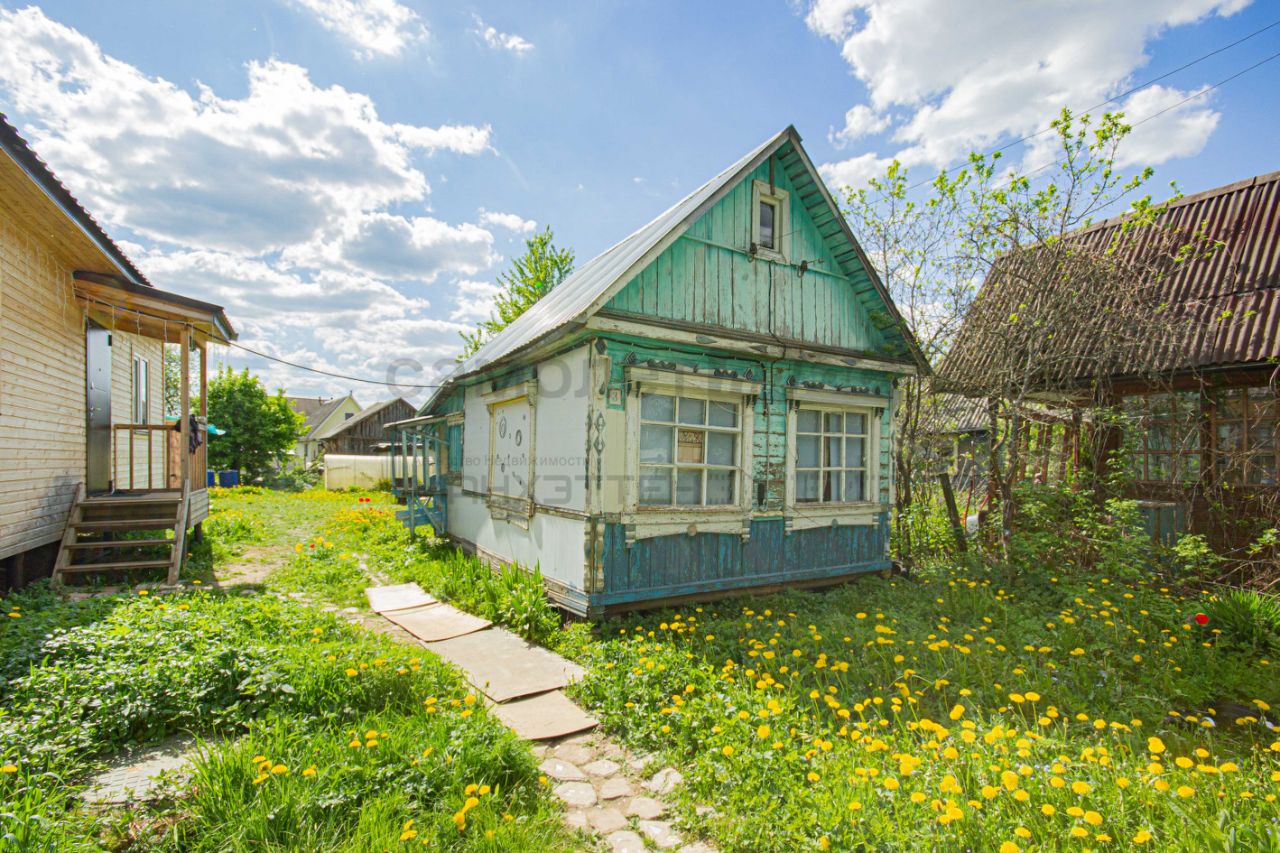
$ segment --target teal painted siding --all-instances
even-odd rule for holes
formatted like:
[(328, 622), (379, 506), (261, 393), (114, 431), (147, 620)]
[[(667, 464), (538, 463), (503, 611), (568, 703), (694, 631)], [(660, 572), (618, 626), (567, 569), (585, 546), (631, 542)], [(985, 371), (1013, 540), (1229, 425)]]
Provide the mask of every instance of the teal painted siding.
[(795, 582), (841, 578), (856, 573), (890, 568), (885, 552), (889, 524), (884, 514), (877, 524), (853, 527), (819, 528), (786, 533), (782, 519), (759, 519), (752, 522), (748, 539), (729, 534), (672, 535), (642, 540), (627, 547), (623, 525), (607, 524), (604, 537), (604, 591), (589, 595), (590, 607), (608, 608), (660, 598)]
[[(788, 193), (790, 233), (784, 234), (788, 263), (750, 257), (753, 180), (769, 181), (769, 166), (766, 162), (744, 179), (610, 300), (605, 310), (773, 336), (830, 347), (870, 352), (882, 350), (887, 344), (868, 313), (879, 305), (865, 272), (846, 278), (832, 253), (833, 244), (821, 235), (780, 163), (774, 163), (774, 185)], [(808, 261), (809, 270), (801, 276), (800, 261)]]
[[(649, 361), (668, 362), (687, 368), (695, 367), (706, 374), (717, 369), (735, 371), (741, 378), (761, 382), (761, 392), (756, 400), (754, 412), (751, 492), (756, 511), (782, 511), (785, 499), (787, 412), (787, 388), (813, 381), (833, 386), (860, 386), (867, 394), (888, 398), (892, 391), (892, 375), (870, 370), (831, 367), (792, 361), (770, 361), (723, 355), (676, 346), (664, 346), (642, 339), (613, 336), (606, 340), (607, 353), (611, 360), (610, 386), (619, 389), (621, 399), (627, 399), (625, 385), (626, 363), (644, 364)], [(892, 473), (890, 413), (887, 406), (881, 416), (879, 456), (881, 503), (888, 503)], [(763, 485), (765, 501), (758, 501), (758, 490)]]

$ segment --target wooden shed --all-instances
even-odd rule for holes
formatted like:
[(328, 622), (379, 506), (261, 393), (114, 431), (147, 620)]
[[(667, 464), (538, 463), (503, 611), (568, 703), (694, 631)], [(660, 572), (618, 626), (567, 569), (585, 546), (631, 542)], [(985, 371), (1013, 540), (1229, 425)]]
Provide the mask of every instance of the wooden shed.
[(888, 567), (888, 515), (893, 493), (892, 414), (899, 379), (927, 368), (918, 348), (793, 130), (789, 126), (573, 274), (457, 368), (412, 420), (401, 425), (399, 455), (430, 463), (432, 475), (409, 489), (409, 523), (425, 522), (490, 561), (539, 568), (552, 598), (564, 609), (592, 617), (618, 610), (785, 585), (820, 585)]
[(323, 454), (363, 455), (382, 455), (390, 452), (392, 435), (386, 425), (415, 416), (415, 408), (402, 398), (397, 397), (376, 403), (344, 419), (335, 420), (313, 436)]
[[(58, 578), (155, 567), (175, 580), (186, 531), (208, 516), (204, 435), (206, 343), (236, 337), (221, 307), (154, 287), (0, 114), (0, 562), (0, 581), (16, 587), (56, 565)], [(163, 406), (163, 347), (176, 344), (184, 376), (177, 422), (166, 421)], [(126, 531), (152, 534), (132, 539), (116, 535)]]

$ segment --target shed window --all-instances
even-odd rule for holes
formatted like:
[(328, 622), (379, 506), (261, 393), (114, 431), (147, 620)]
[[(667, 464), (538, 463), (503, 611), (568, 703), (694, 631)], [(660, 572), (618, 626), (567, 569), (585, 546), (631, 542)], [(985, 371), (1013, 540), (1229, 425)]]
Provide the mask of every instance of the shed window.
[(752, 183), (751, 230), (751, 241), (753, 250), (757, 255), (775, 261), (787, 261), (787, 236), (789, 232), (788, 193), (774, 185), (758, 180)]
[(773, 200), (762, 199), (759, 204), (758, 212), (759, 222), (758, 232), (759, 236), (758, 246), (772, 250), (776, 249), (775, 228), (777, 205)]
[(1213, 433), (1215, 461), (1219, 478), (1225, 482), (1255, 486), (1273, 486), (1277, 484), (1278, 452), (1276, 437), (1277, 422), (1280, 417), (1280, 403), (1275, 390), (1268, 386), (1217, 391), (1212, 398)]
[(795, 412), (795, 450), (793, 460), (795, 481), (795, 502), (814, 504), (863, 502), (869, 500), (870, 488), (868, 464), (872, 419), (871, 410), (836, 410), (802, 407)]
[(133, 374), (132, 378), (133, 390), (133, 402), (132, 423), (137, 424), (145, 424), (149, 423), (148, 415), (149, 411), (149, 364), (146, 359), (136, 356), (133, 359)]
[(1201, 469), (1201, 426), (1199, 393), (1194, 391), (1156, 394), (1126, 399), (1125, 405), (1130, 420), (1136, 427), (1133, 431), (1133, 472), (1137, 480), (1147, 482), (1194, 482), (1199, 478)]
[(736, 403), (693, 397), (643, 393), (640, 400), (639, 503), (643, 506), (724, 506), (738, 503), (738, 474), (741, 437), (740, 406)]

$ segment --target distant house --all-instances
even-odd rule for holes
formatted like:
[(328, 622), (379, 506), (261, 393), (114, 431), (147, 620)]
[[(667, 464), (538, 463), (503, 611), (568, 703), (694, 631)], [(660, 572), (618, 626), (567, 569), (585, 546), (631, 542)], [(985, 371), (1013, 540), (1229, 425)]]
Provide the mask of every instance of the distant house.
[(429, 518), (434, 528), (490, 561), (539, 567), (551, 597), (571, 612), (588, 615), (762, 588), (826, 584), (888, 566), (888, 515), (893, 493), (892, 418), (898, 380), (927, 369), (923, 356), (793, 130), (789, 126), (650, 222), (584, 265), (463, 363), (399, 432), (397, 458), (430, 463), (432, 476), (410, 495), (409, 519)]
[(341, 424), (361, 412), (361, 406), (350, 392), (347, 396), (331, 398), (290, 396), (286, 398), (293, 409), (305, 417), (303, 435), (296, 444), (293, 452), (295, 463), (307, 467), (318, 459), (322, 451), (318, 439), (319, 434)]
[[(205, 465), (206, 345), (236, 338), (222, 307), (154, 287), (0, 114), (0, 579), (15, 587), (54, 568), (57, 579), (146, 568), (167, 569), (170, 581), (176, 579), (187, 528), (197, 527), (208, 514)], [(178, 423), (166, 422), (163, 406), (164, 344), (175, 345), (182, 366), (199, 365), (181, 376), (194, 378), (195, 386), (183, 382)]]
[[(1125, 415), (1121, 428), (1107, 431), (1108, 446), (1131, 449), (1132, 496), (1145, 502), (1155, 532), (1168, 540), (1180, 530), (1202, 531), (1230, 547), (1252, 519), (1265, 525), (1280, 522), (1280, 443), (1276, 437), (1280, 416), (1280, 172), (1273, 172), (1176, 200), (1155, 221), (1152, 232), (1188, 241), (1193, 235), (1214, 247), (1213, 251), (1180, 260), (1167, 274), (1150, 283), (1160, 310), (1184, 321), (1189, 333), (1151, 342), (1156, 365), (1118, 363), (1101, 384), (1095, 372), (1067, 373), (1037, 389), (1038, 396), (1058, 411), (1057, 423), (1028, 421), (1018, 441), (1045, 457), (1068, 457), (1079, 445), (1080, 411), (1103, 405), (1119, 407)], [(939, 388), (948, 388), (953, 378), (999, 369), (981, 331), (966, 323), (939, 373)], [(1108, 317), (1103, 313), (1076, 317), (1066, 334), (1084, 364), (1096, 363), (1093, 354), (1106, 346)], [(1103, 222), (1068, 237), (1095, 250), (1107, 247), (1124, 225), (1124, 218)], [(1020, 307), (989, 279), (978, 296), (997, 317), (1018, 311)], [(988, 429), (969, 407), (956, 401), (954, 432), (973, 436)], [(1140, 252), (1146, 239), (1139, 230), (1139, 240), (1120, 243), (1120, 252)]]
[(316, 432), (313, 440), (318, 444), (323, 454), (355, 455), (374, 455), (385, 454), (390, 451), (392, 435), (385, 429), (388, 424), (412, 417), (415, 413), (414, 407), (402, 398), (392, 398), (372, 405), (351, 416), (340, 419), (330, 418), (329, 425)]

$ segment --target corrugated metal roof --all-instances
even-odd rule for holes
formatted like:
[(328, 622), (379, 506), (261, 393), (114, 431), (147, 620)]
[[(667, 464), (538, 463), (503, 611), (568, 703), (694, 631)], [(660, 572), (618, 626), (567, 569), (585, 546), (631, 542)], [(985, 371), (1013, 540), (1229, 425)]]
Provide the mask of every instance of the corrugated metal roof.
[[(1167, 305), (1184, 330), (1176, 340), (1151, 340), (1150, 346), (1129, 356), (1143, 358), (1145, 363), (1115, 364), (1115, 376), (1136, 374), (1152, 369), (1169, 372), (1263, 362), (1280, 357), (1280, 174), (1279, 170), (1170, 202), (1151, 226), (1135, 229), (1129, 238), (1117, 243), (1119, 253), (1138, 258), (1161, 243), (1217, 244), (1211, 252), (1164, 266), (1150, 296), (1154, 304)], [(991, 351), (976, 330), (969, 334), (966, 325), (940, 371), (945, 387), (949, 378), (961, 383), (964, 375), (990, 368)], [(1100, 312), (1099, 316), (1081, 317), (1071, 332), (1082, 363), (1092, 363), (1109, 319)], [(1112, 245), (1127, 217), (1117, 217), (1070, 235), (1070, 241), (1099, 252)], [(1001, 300), (998, 266), (984, 284), (979, 300)], [(990, 317), (1017, 310), (1019, 306), (990, 303), (980, 306)], [(1082, 374), (1076, 378), (1085, 382), (1094, 376)], [(1005, 296), (1018, 298), (1015, 287)]]
[(810, 213), (827, 206), (831, 211), (820, 225), (826, 238), (841, 234), (853, 245), (841, 254), (843, 265), (861, 265), (887, 309), (878, 314), (883, 330), (892, 327), (904, 337), (904, 358), (914, 359), (923, 371), (929, 368), (915, 340), (851, 232), (800, 143), (800, 136), (793, 126), (789, 126), (754, 149), (642, 227), (573, 272), (565, 280), (463, 362), (462, 361), (419, 411), (428, 414), (437, 400), (442, 399), (457, 380), (487, 368), (570, 326), (583, 323), (600, 307), (614, 285), (624, 283), (660, 253), (751, 170), (790, 143), (785, 167), (795, 180), (803, 171), (820, 190), (807, 194)]

